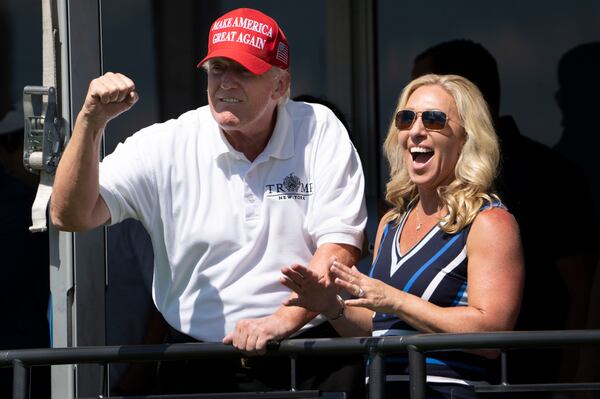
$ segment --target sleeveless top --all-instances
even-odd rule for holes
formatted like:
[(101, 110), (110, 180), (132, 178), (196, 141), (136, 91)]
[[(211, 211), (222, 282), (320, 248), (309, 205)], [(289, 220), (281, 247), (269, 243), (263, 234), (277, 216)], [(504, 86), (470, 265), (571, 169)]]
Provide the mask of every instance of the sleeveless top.
[[(466, 245), (471, 223), (455, 234), (449, 234), (443, 231), (438, 222), (419, 242), (406, 253), (401, 253), (399, 239), (411, 207), (402, 217), (399, 223), (391, 222), (384, 229), (378, 254), (369, 275), (407, 293), (413, 294), (441, 307), (466, 306), (468, 302), (467, 291), (467, 266), (468, 262)], [(488, 367), (490, 362), (480, 356), (459, 351), (426, 353), (427, 382), (437, 382), (467, 384), (484, 381), (488, 378)], [(377, 312), (373, 318), (373, 336), (386, 336), (409, 335), (419, 333), (413, 327), (399, 319), (397, 315)], [(408, 381), (408, 358), (406, 352), (386, 356), (387, 381)], [(500, 202), (493, 202), (492, 207), (504, 207)], [(486, 204), (480, 211), (489, 208)]]

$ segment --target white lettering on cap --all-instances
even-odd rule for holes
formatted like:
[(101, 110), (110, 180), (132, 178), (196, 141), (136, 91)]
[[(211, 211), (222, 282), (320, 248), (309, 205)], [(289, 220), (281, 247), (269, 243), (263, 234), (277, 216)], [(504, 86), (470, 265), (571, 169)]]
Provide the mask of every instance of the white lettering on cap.
[(213, 35), (212, 42), (214, 44), (220, 42), (231, 42), (235, 41), (236, 36), (238, 32), (236, 31), (230, 31), (228, 32), (218, 32)]
[(266, 24), (253, 20), (249, 18), (240, 17), (236, 17), (233, 21), (231, 25), (235, 27), (238, 27), (256, 32), (269, 37), (269, 38), (273, 38), (273, 29), (270, 25)]
[(253, 46), (254, 47), (258, 49), (263, 50), (265, 46), (266, 42), (266, 40), (262, 38), (256, 36), (249, 33), (245, 33), (238, 36), (237, 42), (242, 43)]
[(218, 30), (227, 28), (231, 27), (233, 18), (229, 17), (231, 18), (229, 18), (218, 20), (214, 23), (212, 29), (210, 30)]

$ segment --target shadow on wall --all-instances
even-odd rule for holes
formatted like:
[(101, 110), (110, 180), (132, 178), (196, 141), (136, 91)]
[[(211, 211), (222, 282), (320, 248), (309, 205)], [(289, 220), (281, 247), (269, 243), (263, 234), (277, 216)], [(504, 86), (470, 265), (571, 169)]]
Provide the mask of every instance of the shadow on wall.
[[(559, 88), (555, 98), (562, 113), (561, 125), (563, 129), (561, 138), (555, 147), (559, 152), (580, 166), (584, 172), (591, 187), (596, 216), (600, 215), (600, 175), (597, 157), (597, 150), (600, 143), (600, 126), (596, 126), (594, 122), (600, 107), (600, 83), (596, 77), (600, 69), (600, 42), (591, 42), (576, 46), (564, 54), (561, 58), (558, 65), (558, 78)], [(600, 376), (600, 347), (582, 348), (580, 353), (579, 374), (581, 381), (596, 381)], [(600, 267), (597, 266), (592, 286), (590, 304), (585, 328), (600, 329)], [(573, 207), (580, 209), (582, 205), (579, 201), (579, 191), (574, 186), (575, 192)], [(595, 220), (589, 217), (586, 223), (590, 226), (586, 231), (594, 231)], [(596, 236), (596, 245), (600, 244)]]

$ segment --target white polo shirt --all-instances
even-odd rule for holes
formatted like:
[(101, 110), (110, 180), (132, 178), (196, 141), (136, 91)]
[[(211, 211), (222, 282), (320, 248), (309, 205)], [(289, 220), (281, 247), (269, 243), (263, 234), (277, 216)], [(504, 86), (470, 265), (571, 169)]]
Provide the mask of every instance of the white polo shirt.
[(281, 267), (295, 263), (307, 265), (316, 249), (324, 243), (348, 244), (361, 248), (366, 216), (364, 197), (364, 178), (359, 157), (344, 127), (328, 108), (318, 105), (289, 101), (280, 107), (274, 132), (265, 150), (252, 162), (230, 145), (214, 120), (207, 106), (185, 113), (177, 119), (143, 129), (118, 146), (100, 165), (100, 192), (110, 211), (112, 224), (130, 218), (139, 219), (150, 233), (155, 254), (153, 297), (156, 305), (170, 325), (182, 332), (203, 341), (221, 341), (239, 319), (263, 317), (272, 314), (289, 294), (289, 290), (278, 282)]

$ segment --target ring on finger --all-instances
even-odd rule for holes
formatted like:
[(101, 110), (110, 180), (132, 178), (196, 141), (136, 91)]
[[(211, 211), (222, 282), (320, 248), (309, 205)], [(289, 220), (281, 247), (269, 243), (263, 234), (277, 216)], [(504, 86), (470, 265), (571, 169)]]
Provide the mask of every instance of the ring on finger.
[(365, 296), (365, 292), (364, 291), (361, 287), (357, 286), (358, 287), (358, 291), (356, 296), (359, 298), (361, 298)]

